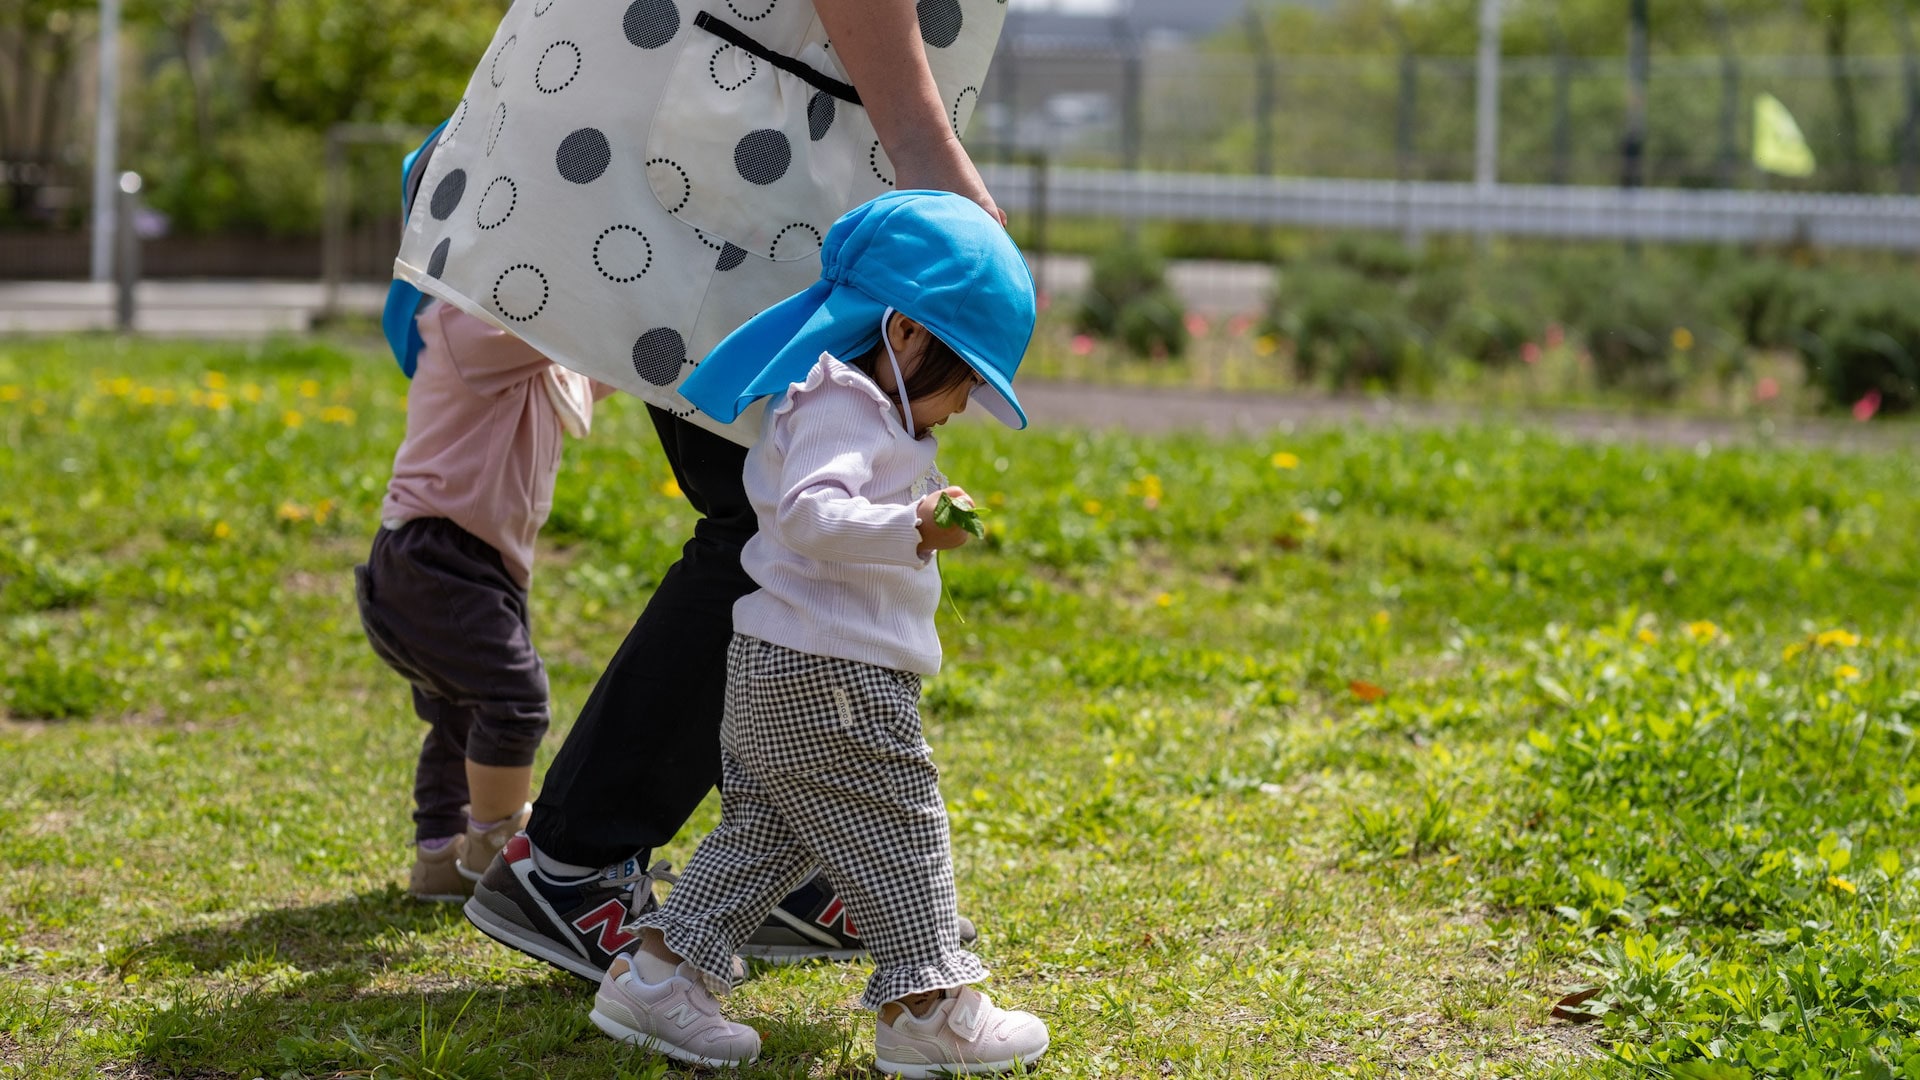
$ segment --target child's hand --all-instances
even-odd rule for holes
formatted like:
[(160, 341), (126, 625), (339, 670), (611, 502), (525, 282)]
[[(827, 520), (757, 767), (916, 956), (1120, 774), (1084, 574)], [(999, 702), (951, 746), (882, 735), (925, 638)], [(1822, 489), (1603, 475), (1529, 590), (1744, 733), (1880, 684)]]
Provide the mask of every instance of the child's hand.
[(919, 550), (923, 555), (931, 551), (958, 548), (967, 542), (970, 536), (967, 530), (958, 524), (942, 526), (935, 522), (935, 511), (943, 494), (958, 500), (969, 498), (963, 489), (952, 485), (944, 490), (931, 493), (918, 502), (916, 510), (920, 540)]

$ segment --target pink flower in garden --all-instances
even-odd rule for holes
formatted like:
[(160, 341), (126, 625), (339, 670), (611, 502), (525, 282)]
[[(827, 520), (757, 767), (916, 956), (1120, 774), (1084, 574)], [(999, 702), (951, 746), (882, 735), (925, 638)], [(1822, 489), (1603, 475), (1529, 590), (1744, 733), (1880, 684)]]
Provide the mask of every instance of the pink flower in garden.
[(1530, 365), (1538, 364), (1543, 354), (1540, 344), (1529, 341), (1523, 344), (1521, 351), (1521, 357), (1524, 362)]
[(1201, 337), (1206, 336), (1210, 329), (1210, 324), (1206, 317), (1197, 313), (1188, 313), (1185, 318), (1185, 325), (1189, 334), (1194, 337)]
[(1091, 354), (1094, 348), (1094, 340), (1087, 334), (1075, 334), (1071, 340), (1070, 348), (1075, 355), (1084, 356)]
[(1852, 415), (1858, 421), (1864, 422), (1869, 420), (1878, 413), (1882, 400), (1882, 393), (1877, 389), (1871, 389), (1852, 406)]
[(1755, 396), (1758, 401), (1764, 402), (1773, 400), (1780, 395), (1780, 387), (1778, 382), (1774, 377), (1762, 377), (1755, 386)]
[(1049, 309), (1050, 305), (1050, 294), (1044, 291), (1040, 291), (1036, 293), (1036, 304), (1037, 310), (1043, 312)]
[(1234, 316), (1229, 322), (1227, 327), (1229, 335), (1236, 337), (1245, 335), (1251, 328), (1255, 319), (1248, 315), (1243, 314)]
[(1565, 340), (1565, 332), (1563, 326), (1558, 323), (1550, 323), (1546, 328), (1544, 336), (1546, 347), (1550, 349), (1556, 349), (1562, 346)]

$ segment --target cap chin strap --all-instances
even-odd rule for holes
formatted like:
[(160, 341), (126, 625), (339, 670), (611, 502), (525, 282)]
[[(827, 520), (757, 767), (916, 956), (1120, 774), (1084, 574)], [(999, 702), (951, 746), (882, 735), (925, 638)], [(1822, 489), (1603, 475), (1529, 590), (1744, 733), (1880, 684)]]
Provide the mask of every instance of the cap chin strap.
[(896, 388), (902, 409), (903, 422), (910, 436), (917, 436), (913, 429), (913, 420), (909, 400), (904, 387), (904, 378), (888, 333), (888, 325), (891, 317), (895, 312), (894, 308), (888, 307), (883, 314), (881, 321), (881, 337), (889, 358), (896, 381)]

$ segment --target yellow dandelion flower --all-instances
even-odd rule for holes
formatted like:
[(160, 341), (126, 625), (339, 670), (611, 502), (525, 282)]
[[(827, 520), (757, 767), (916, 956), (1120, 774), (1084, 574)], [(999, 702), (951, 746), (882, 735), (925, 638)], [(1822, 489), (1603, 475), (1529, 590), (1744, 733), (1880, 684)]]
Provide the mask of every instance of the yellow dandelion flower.
[(1277, 349), (1278, 342), (1272, 335), (1262, 335), (1254, 341), (1254, 350), (1258, 356), (1271, 356)]
[(1839, 628), (1821, 632), (1815, 636), (1814, 642), (1817, 647), (1853, 647), (1859, 645), (1861, 641), (1860, 636), (1847, 630)]
[(1723, 636), (1723, 632), (1714, 622), (1704, 620), (1687, 623), (1684, 628), (1689, 638), (1696, 640), (1714, 641)]
[(656, 487), (658, 492), (665, 497), (678, 499), (683, 496), (683, 491), (674, 477), (669, 477)]
[(227, 385), (226, 375), (218, 371), (207, 371), (203, 379), (204, 385), (211, 390), (224, 390)]
[(309, 379), (301, 382), (298, 387), (298, 392), (301, 397), (310, 399), (319, 397), (320, 387), (317, 381)]
[(1692, 348), (1695, 342), (1694, 336), (1687, 327), (1678, 327), (1673, 330), (1671, 337), (1673, 348), (1680, 352), (1687, 352)]
[(1084, 502), (1082, 506), (1083, 511), (1089, 515), (1098, 515), (1102, 509), (1102, 504), (1097, 500), (1088, 499)]
[(1163, 608), (1170, 607), (1174, 601), (1172, 594), (1165, 592), (1160, 592), (1155, 598), (1156, 605)]
[(1827, 878), (1827, 885), (1849, 894), (1854, 894), (1858, 891), (1856, 885), (1847, 879), (1833, 874)]
[(157, 392), (153, 387), (142, 386), (136, 391), (135, 400), (142, 405), (153, 405), (159, 397)]
[(1384, 609), (1376, 611), (1372, 618), (1372, 622), (1377, 628), (1384, 629), (1389, 626), (1392, 618), (1391, 613)]
[(304, 423), (304, 416), (300, 412), (293, 410), (288, 410), (283, 413), (282, 418), (284, 425), (290, 429), (299, 429)]
[(1643, 627), (1636, 634), (1637, 639), (1644, 644), (1651, 645), (1656, 644), (1659, 640), (1659, 634), (1651, 628)]
[(246, 383), (241, 389), (240, 394), (241, 398), (251, 404), (260, 402), (263, 397), (263, 389), (256, 383)]
[(306, 520), (309, 516), (309, 510), (305, 507), (289, 500), (284, 502), (277, 508), (276, 515), (279, 520), (287, 522), (296, 522)]
[(124, 397), (132, 393), (134, 388), (133, 380), (122, 375), (107, 382), (107, 390), (115, 396)]
[(332, 498), (324, 498), (315, 505), (313, 512), (313, 519), (316, 524), (324, 524), (332, 512), (334, 505)]
[(357, 420), (357, 415), (354, 410), (346, 406), (332, 405), (322, 409), (319, 414), (319, 419), (323, 422), (344, 425), (351, 425)]
[(1841, 664), (1836, 668), (1834, 673), (1837, 679), (1850, 681), (1859, 679), (1862, 675), (1861, 669), (1849, 664)]
[(230, 399), (226, 393), (216, 391), (207, 395), (206, 402), (207, 407), (216, 411), (229, 409)]
[(1799, 642), (1788, 644), (1782, 651), (1782, 659), (1785, 661), (1791, 661), (1805, 651), (1806, 647), (1805, 643)]
[(213, 535), (216, 539), (224, 540), (230, 537), (232, 531), (228, 523), (223, 520), (216, 523), (212, 531)]
[(0, 402), (15, 402), (21, 400), (24, 396), (24, 389), (17, 385), (5, 385), (0, 387)]
[(1284, 470), (1292, 470), (1297, 469), (1300, 463), (1300, 457), (1290, 452), (1281, 451), (1273, 454), (1270, 459), (1270, 463), (1274, 468)]

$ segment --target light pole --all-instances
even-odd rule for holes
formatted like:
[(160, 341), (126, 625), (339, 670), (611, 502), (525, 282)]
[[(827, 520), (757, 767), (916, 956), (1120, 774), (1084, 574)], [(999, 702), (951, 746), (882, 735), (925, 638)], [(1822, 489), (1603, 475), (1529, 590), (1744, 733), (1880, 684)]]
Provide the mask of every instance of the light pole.
[(121, 0), (99, 0), (98, 86), (93, 181), (90, 277), (95, 283), (112, 280), (112, 274), (119, 178), (117, 168), (118, 84), (118, 35)]

